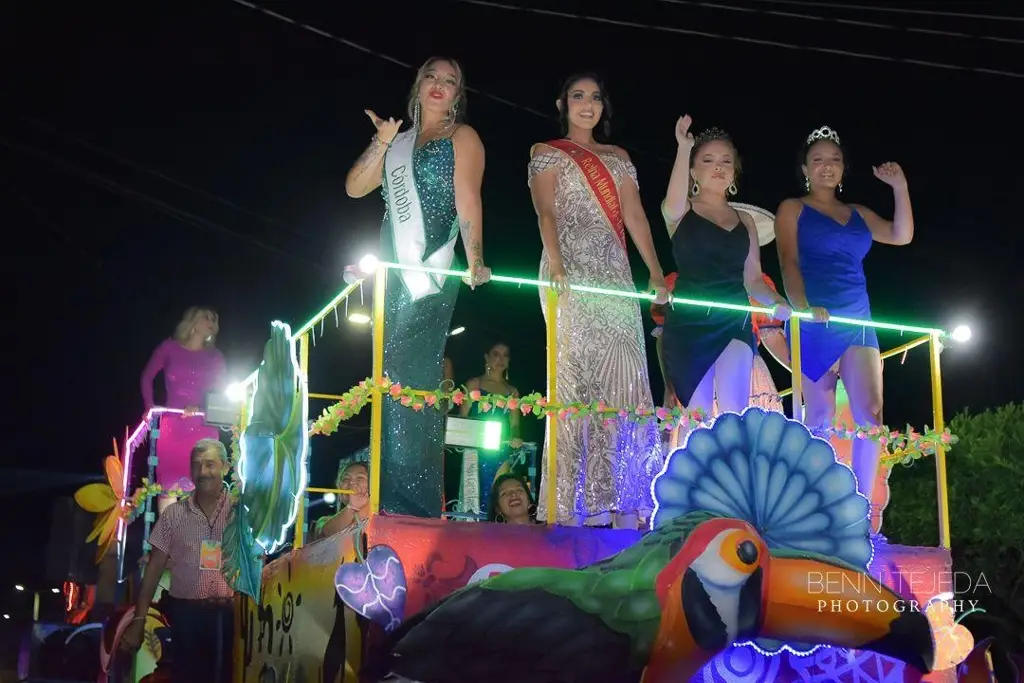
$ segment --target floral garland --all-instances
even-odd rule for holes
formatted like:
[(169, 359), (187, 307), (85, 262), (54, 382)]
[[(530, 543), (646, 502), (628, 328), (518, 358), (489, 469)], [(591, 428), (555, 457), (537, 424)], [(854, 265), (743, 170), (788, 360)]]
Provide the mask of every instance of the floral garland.
[(175, 486), (165, 492), (161, 484), (149, 482), (148, 478), (143, 478), (140, 485), (134, 492), (130, 500), (127, 501), (128, 513), (127, 512), (126, 522), (131, 523), (141, 515), (144, 510), (144, 506), (148, 499), (155, 498), (161, 495), (166, 495), (177, 498), (184, 496), (186, 492), (179, 487)]
[[(356, 416), (370, 401), (376, 388), (383, 395), (417, 412), (430, 408), (436, 409), (448, 402), (458, 406), (468, 402), (477, 405), (479, 412), (519, 411), (523, 416), (534, 415), (538, 420), (551, 416), (563, 421), (597, 416), (609, 425), (622, 418), (641, 425), (656, 423), (661, 430), (670, 431), (678, 427), (689, 429), (706, 421), (706, 414), (701, 410), (688, 411), (680, 407), (668, 408), (617, 408), (608, 406), (602, 401), (590, 403), (551, 403), (542, 394), (534, 393), (520, 397), (489, 394), (463, 388), (428, 391), (408, 388), (385, 377), (376, 381), (368, 377), (343, 394), (338, 402), (326, 408), (312, 426), (309, 435), (330, 435), (337, 431), (339, 424)], [(924, 432), (915, 431), (908, 425), (905, 432), (894, 431), (884, 426), (848, 426), (836, 422), (829, 432), (841, 438), (877, 441), (883, 446), (882, 467), (910, 466), (916, 460), (933, 454), (939, 445), (948, 449), (959, 440), (946, 429), (940, 433), (926, 428)]]

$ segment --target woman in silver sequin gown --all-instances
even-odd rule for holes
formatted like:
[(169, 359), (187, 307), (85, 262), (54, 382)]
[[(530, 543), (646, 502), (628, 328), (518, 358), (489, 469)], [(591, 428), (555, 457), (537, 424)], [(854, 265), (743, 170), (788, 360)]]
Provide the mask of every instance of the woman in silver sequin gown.
[[(598, 78), (589, 75), (568, 79), (557, 103), (566, 139), (534, 146), (531, 154), (529, 181), (544, 244), (539, 276), (559, 291), (557, 397), (559, 403), (603, 401), (611, 408), (653, 408), (640, 308), (635, 300), (567, 291), (570, 284), (634, 291), (623, 228), (627, 229), (649, 269), (651, 286), (665, 302), (668, 293), (639, 196), (635, 169), (624, 149), (594, 141), (594, 131), (607, 134), (612, 107)], [(649, 486), (662, 465), (661, 442), (655, 425), (640, 427), (620, 418), (607, 425), (601, 419), (557, 420), (557, 522), (563, 524), (609, 525), (636, 528), (639, 519), (647, 518), (653, 507)], [(614, 183), (623, 219), (616, 226), (573, 156), (588, 153), (598, 158)], [(546, 476), (550, 439), (546, 439), (538, 519), (547, 515)], [(540, 297), (547, 318), (546, 291)]]

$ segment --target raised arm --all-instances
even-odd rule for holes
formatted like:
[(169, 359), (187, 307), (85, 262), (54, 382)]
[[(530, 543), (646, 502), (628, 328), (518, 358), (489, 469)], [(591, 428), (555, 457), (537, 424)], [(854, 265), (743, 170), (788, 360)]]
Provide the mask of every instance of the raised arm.
[(566, 276), (558, 237), (555, 204), (556, 172), (560, 160), (558, 152), (546, 145), (539, 144), (532, 147), (529, 168), (529, 185), (535, 210), (538, 217), (542, 243), (548, 258), (551, 280), (563, 281)]
[[(510, 435), (509, 433), (510, 444), (514, 449), (522, 446), (520, 419), (520, 411), (518, 410), (509, 410), (509, 415)], [(518, 398), (520, 395), (516, 387), (511, 386), (510, 396)]]
[(874, 241), (890, 245), (901, 246), (909, 244), (914, 237), (914, 219), (907, 181), (899, 165), (891, 161), (873, 169), (874, 176), (892, 187), (894, 195), (894, 219), (890, 221), (883, 219), (870, 209), (861, 205), (852, 205), (860, 213), (872, 234)]
[(750, 247), (744, 266), (744, 282), (745, 288), (750, 298), (767, 307), (773, 307), (777, 309), (776, 315), (788, 316), (789, 309), (788, 304), (775, 290), (766, 283), (763, 273), (760, 260), (760, 249), (755, 221), (747, 212), (739, 211), (738, 213), (741, 221), (747, 230), (750, 238)]
[(345, 189), (348, 196), (354, 198), (363, 197), (380, 187), (382, 180), (382, 171), (386, 152), (397, 133), (402, 121), (392, 119), (384, 120), (380, 118), (371, 110), (366, 110), (366, 114), (371, 120), (377, 131), (368, 146), (354, 164), (346, 176)]
[(802, 202), (797, 199), (786, 199), (779, 207), (776, 213), (775, 226), (777, 252), (783, 275), (783, 284), (788, 300), (796, 310), (807, 310), (809, 306), (806, 296), (799, 260), (797, 241), (797, 221), (802, 210)]
[(144, 407), (147, 411), (154, 407), (154, 383), (156, 375), (162, 371), (166, 366), (168, 347), (168, 343), (175, 343), (170, 340), (164, 340), (153, 352), (149, 360), (143, 370), (140, 380), (140, 387), (144, 403)]
[(639, 194), (636, 170), (627, 152), (620, 148), (616, 148), (616, 152), (625, 165), (629, 177), (621, 182), (620, 196), (624, 221), (632, 239), (649, 270), (652, 287), (665, 288), (663, 271), (660, 265), (654, 245), (649, 223), (643, 208)]
[(690, 165), (694, 139), (689, 130), (692, 120), (690, 116), (686, 115), (678, 120), (675, 131), (677, 142), (677, 152), (671, 173), (668, 188), (662, 206), (662, 213), (665, 220), (669, 236), (673, 235), (679, 223), (689, 209)]
[[(471, 274), (478, 273), (484, 268), (482, 240), (482, 207), (481, 192), (485, 166), (485, 151), (481, 139), (474, 129), (467, 125), (461, 125), (452, 137), (455, 154), (455, 168), (454, 177), (456, 206), (461, 226), (464, 245)], [(477, 277), (471, 277), (471, 284), (477, 284)]]
[[(467, 381), (466, 386), (467, 392), (469, 392), (480, 389), (480, 382), (478, 378), (474, 377)], [(468, 417), (472, 405), (470, 401), (463, 401), (459, 408), (459, 413), (461, 417)]]

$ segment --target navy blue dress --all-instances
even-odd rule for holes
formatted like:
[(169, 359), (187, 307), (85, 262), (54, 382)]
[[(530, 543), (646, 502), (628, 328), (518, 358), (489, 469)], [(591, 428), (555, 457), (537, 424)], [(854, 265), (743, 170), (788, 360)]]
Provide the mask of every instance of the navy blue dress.
[[(873, 244), (872, 234), (860, 213), (854, 210), (848, 222), (844, 225), (805, 203), (797, 222), (797, 240), (799, 261), (807, 302), (812, 306), (825, 308), (831, 315), (871, 321), (871, 310), (862, 262)], [(851, 346), (879, 347), (875, 329), (841, 324), (815, 323), (801, 320), (801, 372), (812, 381), (819, 381)]]

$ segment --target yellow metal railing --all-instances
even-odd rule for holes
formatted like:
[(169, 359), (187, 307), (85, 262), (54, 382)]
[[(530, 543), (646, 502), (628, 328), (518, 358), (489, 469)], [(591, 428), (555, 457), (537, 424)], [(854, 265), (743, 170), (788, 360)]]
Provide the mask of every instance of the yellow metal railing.
[[(936, 329), (873, 323), (877, 328), (927, 333), (922, 336), (883, 353), (882, 358), (890, 358), (926, 343), (930, 344), (931, 378), (934, 430), (941, 433), (945, 428), (942, 406), (941, 374), (939, 353), (944, 332)], [(382, 417), (384, 396), (376, 381), (372, 387), (371, 408), (369, 478), (370, 510), (374, 514), (380, 510)], [(389, 269), (402, 267), (395, 264), (379, 263), (373, 275), (373, 346), (372, 377), (379, 380), (383, 375), (384, 305)], [(546, 297), (546, 362), (548, 379), (547, 402), (557, 404), (558, 334), (558, 294), (548, 287)], [(790, 322), (790, 342), (792, 387), (779, 393), (783, 396), (792, 395), (792, 418), (803, 422), (802, 381), (800, 343), (801, 316), (794, 316)], [(546, 428), (547, 448), (545, 494), (547, 505), (547, 522), (553, 524), (557, 519), (557, 437), (556, 421), (549, 415)], [(310, 333), (317, 324), (328, 316), (364, 282), (360, 280), (349, 285), (294, 334), (300, 337), (299, 360), (304, 379), (308, 384)], [(950, 539), (945, 449), (939, 443), (935, 448), (940, 546), (949, 549)], [(635, 292), (618, 292), (583, 286), (572, 286), (574, 290), (650, 301), (652, 296)], [(300, 504), (295, 523), (294, 547), (299, 549), (304, 543), (305, 506)], [(492, 276), (492, 280), (510, 282), (547, 288), (547, 283), (505, 276)], [(712, 305), (742, 312), (765, 312), (762, 308), (736, 305)], [(678, 304), (701, 307), (708, 306), (710, 302), (677, 298), (673, 301)], [(336, 394), (308, 393), (309, 399), (338, 400), (342, 397)], [(417, 268), (442, 275), (464, 277), (466, 273), (437, 269)], [(349, 493), (338, 489), (307, 488), (304, 493)], [(250, 386), (255, 378), (255, 371), (244, 383)], [(853, 324), (858, 321), (843, 320), (839, 323)]]

